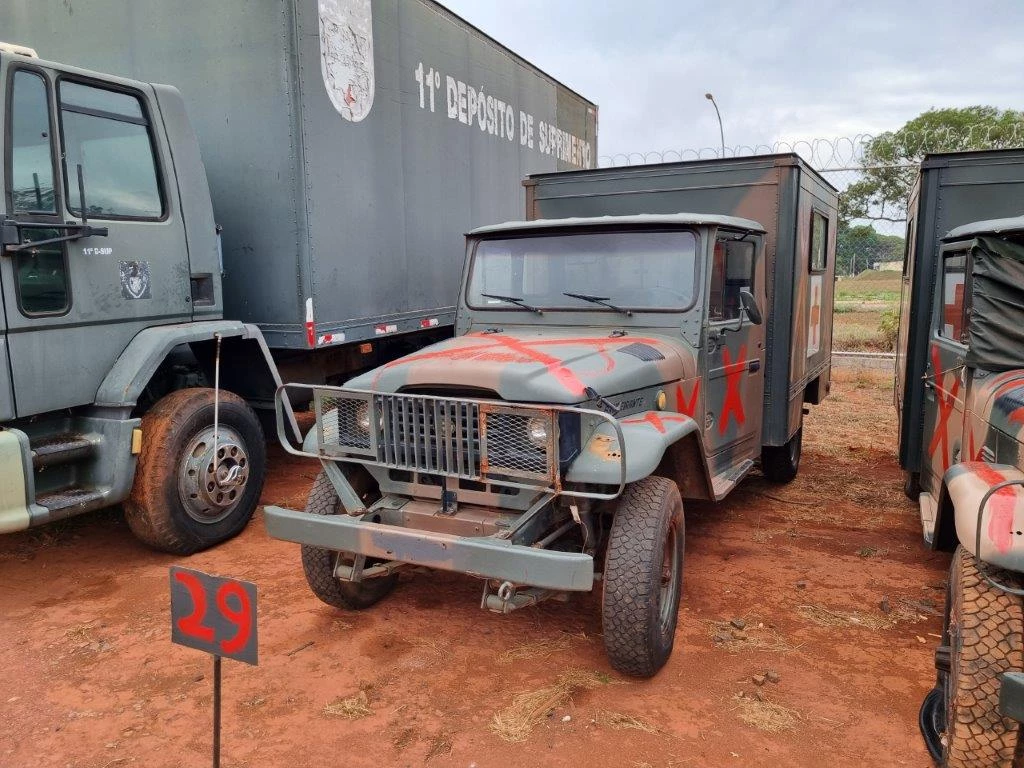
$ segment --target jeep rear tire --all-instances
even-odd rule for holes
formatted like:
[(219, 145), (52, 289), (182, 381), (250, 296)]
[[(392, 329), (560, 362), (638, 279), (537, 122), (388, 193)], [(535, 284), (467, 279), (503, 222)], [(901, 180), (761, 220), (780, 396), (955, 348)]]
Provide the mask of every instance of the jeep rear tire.
[(776, 483), (788, 483), (797, 477), (802, 451), (802, 423), (801, 426), (793, 436), (783, 446), (762, 446), (761, 463), (762, 472), (769, 481)]
[(130, 495), (124, 504), (127, 522), (135, 536), (152, 547), (174, 554), (189, 555), (234, 537), (246, 527), (258, 503), (265, 476), (266, 446), (258, 419), (246, 402), (233, 393), (221, 390), (219, 394), (219, 428), (214, 435), (214, 389), (190, 388), (173, 392), (162, 398), (142, 418), (143, 442)]
[[(307, 582), (315, 595), (323, 602), (335, 608), (356, 610), (370, 607), (391, 593), (397, 584), (398, 574), (375, 577), (356, 583), (342, 581), (335, 576), (335, 568), (339, 561), (350, 565), (353, 561), (353, 555), (307, 545), (302, 545), (301, 558)], [(325, 472), (321, 472), (316, 479), (308, 497), (305, 513), (317, 515), (330, 515), (343, 514), (340, 499)], [(356, 491), (364, 501), (372, 502), (379, 494), (369, 486), (371, 479), (366, 471), (360, 467), (357, 471), (342, 464), (344, 472)], [(372, 564), (368, 558), (367, 565)]]
[(622, 673), (638, 677), (651, 677), (666, 663), (672, 651), (681, 595), (684, 552), (684, 522), (682, 501), (676, 483), (666, 478), (651, 476), (628, 485), (618, 502), (609, 536), (604, 565), (602, 608), (604, 644), (612, 666)]
[(1024, 623), (1020, 598), (993, 587), (979, 572), (973, 556), (960, 546), (953, 556), (949, 580), (950, 600), (949, 628), (950, 668), (946, 683), (944, 752), (942, 764), (945, 768), (965, 768), (982, 765), (993, 768), (1008, 768), (1012, 765), (1018, 739), (1018, 724), (998, 712), (1000, 677), (1003, 672), (1022, 669), (1024, 662)]

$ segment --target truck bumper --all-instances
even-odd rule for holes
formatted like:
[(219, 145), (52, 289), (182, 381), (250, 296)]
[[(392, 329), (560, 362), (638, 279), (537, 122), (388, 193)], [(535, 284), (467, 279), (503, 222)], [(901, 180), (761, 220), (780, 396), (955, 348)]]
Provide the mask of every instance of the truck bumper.
[(1016, 672), (1007, 672), (1002, 675), (1000, 685), (999, 713), (1018, 722), (1024, 722), (1024, 673)]
[(373, 558), (400, 562), (559, 591), (591, 591), (594, 583), (593, 557), (582, 553), (561, 552), (513, 544), (507, 541), (490, 537), (465, 537), (369, 522), (346, 515), (319, 516), (268, 505), (264, 513), (266, 530), (271, 537), (336, 551), (360, 554)]

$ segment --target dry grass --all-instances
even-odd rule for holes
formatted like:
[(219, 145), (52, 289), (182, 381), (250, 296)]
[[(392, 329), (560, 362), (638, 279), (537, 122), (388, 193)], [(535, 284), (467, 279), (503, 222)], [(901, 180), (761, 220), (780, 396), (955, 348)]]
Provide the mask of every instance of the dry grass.
[(887, 352), (892, 351), (879, 327), (883, 310), (890, 308), (886, 305), (881, 305), (877, 310), (867, 311), (849, 311), (835, 314), (833, 324), (833, 350), (840, 351)]
[(597, 721), (614, 729), (622, 729), (637, 730), (651, 734), (663, 734), (664, 732), (660, 729), (635, 716), (624, 713), (602, 710), (597, 713)]
[(564, 635), (559, 637), (545, 638), (539, 640), (517, 644), (498, 655), (498, 662), (505, 664), (530, 659), (548, 658), (554, 654), (568, 650), (569, 646), (569, 637)]
[(743, 617), (747, 624), (743, 630), (738, 630), (731, 625), (730, 621), (704, 621), (710, 637), (715, 638), (727, 636), (728, 640), (715, 640), (714, 644), (733, 653), (749, 650), (760, 650), (778, 653), (791, 653), (799, 648), (788, 642), (776, 631), (766, 626), (764, 622), (755, 617)]
[(442, 755), (447, 755), (452, 752), (453, 744), (452, 735), (445, 732), (441, 732), (432, 738), (425, 759), (427, 761)]
[(854, 626), (876, 631), (888, 629), (894, 626), (897, 621), (897, 617), (893, 616), (867, 614), (855, 611), (851, 612), (834, 611), (817, 604), (805, 604), (797, 607), (797, 611), (805, 618), (821, 627), (833, 628)]
[(545, 720), (549, 712), (566, 703), (578, 692), (597, 688), (610, 682), (607, 675), (581, 670), (571, 670), (559, 676), (555, 682), (536, 690), (523, 692), (515, 696), (510, 705), (494, 715), (489, 728), (504, 741), (517, 742), (525, 741), (536, 726)]
[(323, 707), (323, 711), (325, 715), (341, 717), (349, 719), (356, 719), (370, 715), (372, 711), (368, 705), (368, 697), (365, 690), (361, 690), (356, 694), (346, 698), (339, 698)]
[(768, 700), (760, 700), (738, 694), (734, 699), (739, 718), (748, 724), (765, 732), (775, 733), (786, 730), (792, 730), (801, 722), (802, 718), (799, 712)]

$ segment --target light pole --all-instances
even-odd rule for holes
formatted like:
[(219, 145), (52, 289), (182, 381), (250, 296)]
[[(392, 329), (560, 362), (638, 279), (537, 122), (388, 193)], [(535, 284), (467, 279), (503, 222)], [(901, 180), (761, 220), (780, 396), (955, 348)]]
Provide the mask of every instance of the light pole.
[(705, 98), (711, 102), (715, 110), (720, 130), (721, 150), (721, 156), (725, 158), (725, 151), (724, 132), (720, 112), (712, 93), (709, 92), (705, 93)]

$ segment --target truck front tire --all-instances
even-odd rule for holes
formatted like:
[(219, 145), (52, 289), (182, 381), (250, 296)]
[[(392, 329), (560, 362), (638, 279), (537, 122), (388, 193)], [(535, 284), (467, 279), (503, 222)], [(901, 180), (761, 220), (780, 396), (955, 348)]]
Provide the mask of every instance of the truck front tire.
[(762, 472), (769, 481), (776, 483), (787, 483), (796, 478), (802, 453), (802, 424), (795, 434), (783, 446), (762, 446), (761, 463)]
[(998, 712), (1000, 677), (1004, 671), (1020, 671), (1024, 662), (1024, 620), (1020, 598), (1002, 591), (989, 584), (979, 572), (973, 556), (959, 546), (953, 556), (949, 580), (950, 599), (948, 634), (950, 668), (945, 687), (945, 735), (942, 765), (946, 768), (965, 768), (982, 765), (991, 768), (1008, 768), (1013, 764), (1018, 738), (1018, 723), (1002, 716)]
[[(397, 574), (376, 577), (356, 583), (342, 581), (335, 577), (335, 566), (338, 559), (351, 563), (353, 555), (306, 545), (301, 546), (301, 558), (307, 582), (313, 592), (322, 602), (336, 608), (355, 610), (371, 607), (392, 592), (397, 583)], [(305, 513), (317, 515), (334, 515), (342, 513), (341, 503), (334, 488), (326, 474), (322, 471), (316, 479), (308, 497)], [(351, 471), (343, 468), (354, 488), (365, 501), (371, 492), (358, 478), (350, 476)]]
[(604, 644), (612, 666), (620, 672), (637, 677), (651, 677), (666, 663), (672, 651), (681, 595), (685, 532), (682, 501), (676, 483), (666, 478), (651, 476), (628, 485), (619, 500), (610, 532), (604, 564), (602, 610)]
[(219, 430), (214, 430), (214, 389), (190, 388), (173, 392), (159, 400), (142, 418), (143, 443), (130, 496), (124, 505), (128, 524), (135, 535), (147, 545), (173, 554), (187, 555), (210, 547), (233, 537), (245, 528), (257, 505), (264, 481), (266, 462), (266, 447), (259, 421), (250, 407), (237, 395), (222, 390), (219, 394)]

